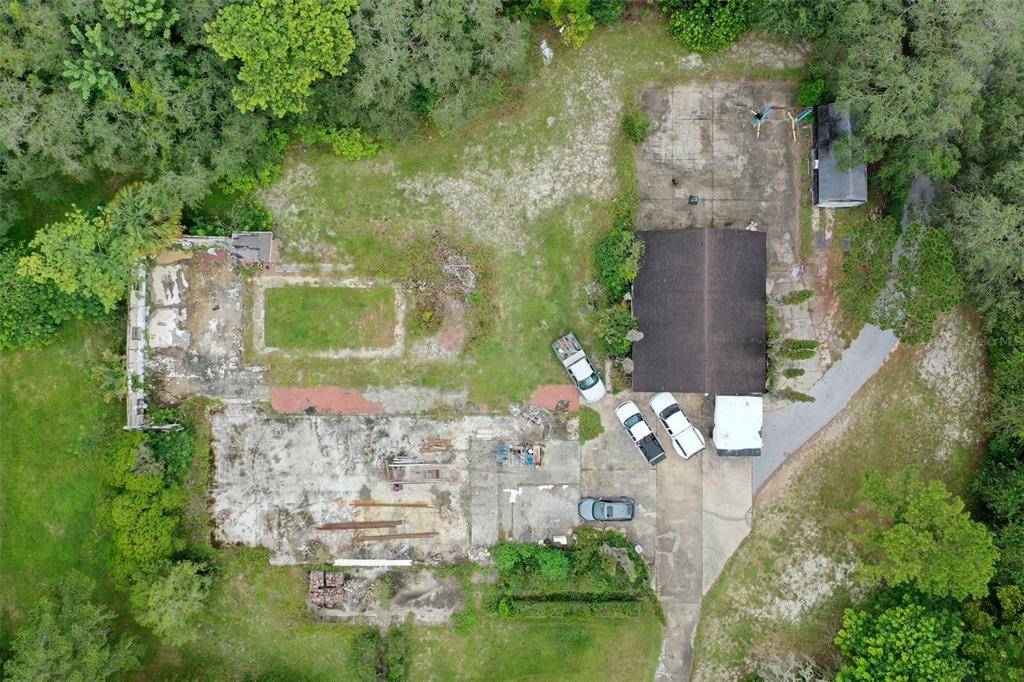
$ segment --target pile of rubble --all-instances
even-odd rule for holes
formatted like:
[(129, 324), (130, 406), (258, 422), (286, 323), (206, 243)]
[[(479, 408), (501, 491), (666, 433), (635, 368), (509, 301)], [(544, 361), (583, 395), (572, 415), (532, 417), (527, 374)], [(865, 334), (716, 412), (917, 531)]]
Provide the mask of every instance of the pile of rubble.
[(337, 605), (343, 600), (345, 591), (344, 586), (344, 576), (341, 572), (309, 571), (307, 602), (309, 606), (327, 608)]

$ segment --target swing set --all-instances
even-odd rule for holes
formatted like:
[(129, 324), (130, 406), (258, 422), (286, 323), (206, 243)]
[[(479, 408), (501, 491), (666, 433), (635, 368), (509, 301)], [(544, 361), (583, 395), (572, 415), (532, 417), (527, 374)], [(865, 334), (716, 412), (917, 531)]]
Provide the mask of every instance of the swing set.
[[(801, 109), (797, 107), (785, 107), (770, 105), (761, 112), (750, 110), (752, 117), (752, 125), (756, 130), (756, 137), (759, 141), (761, 124), (770, 116), (773, 111), (778, 110), (785, 111), (790, 121), (792, 134), (794, 143), (796, 140), (796, 124), (808, 118), (813, 112), (813, 107)], [(796, 111), (800, 112), (794, 116)]]

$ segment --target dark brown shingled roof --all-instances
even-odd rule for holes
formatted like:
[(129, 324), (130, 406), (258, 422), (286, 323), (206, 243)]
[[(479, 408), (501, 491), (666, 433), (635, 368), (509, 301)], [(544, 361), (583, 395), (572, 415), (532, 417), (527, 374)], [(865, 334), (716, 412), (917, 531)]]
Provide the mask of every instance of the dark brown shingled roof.
[(640, 232), (646, 247), (642, 267), (634, 284), (632, 308), (644, 337), (633, 345), (633, 390), (641, 392), (667, 391), (724, 394), (763, 393), (766, 380), (766, 334), (765, 323), (766, 235), (762, 232), (721, 229), (685, 229)]

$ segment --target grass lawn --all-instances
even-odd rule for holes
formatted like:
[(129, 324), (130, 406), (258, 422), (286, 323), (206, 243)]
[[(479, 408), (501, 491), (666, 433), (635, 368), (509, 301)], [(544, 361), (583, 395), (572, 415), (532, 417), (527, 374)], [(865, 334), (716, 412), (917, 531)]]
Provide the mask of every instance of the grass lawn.
[(396, 318), (395, 290), (389, 285), (376, 285), (371, 287), (289, 286), (278, 288), (268, 288), (265, 292), (266, 320), (266, 346), (284, 349), (310, 349), (323, 350), (390, 346), (394, 341)]
[(40, 350), (6, 351), (0, 355), (0, 577), (0, 637), (5, 643), (38, 599), (41, 585), (56, 579), (72, 567), (97, 582), (97, 598), (108, 602), (115, 598), (106, 578), (110, 550), (106, 533), (98, 525), (96, 511), (102, 496), (102, 453), (110, 438), (122, 427), (124, 402), (103, 403), (90, 369), (101, 361), (103, 352), (114, 344), (116, 329), (82, 323), (69, 325), (50, 346)]
[(910, 463), (920, 465), (923, 476), (942, 480), (955, 493), (967, 497), (969, 482), (979, 463), (988, 434), (984, 430), (987, 388), (984, 347), (977, 322), (962, 310), (942, 320), (936, 340), (924, 347), (898, 349), (886, 365), (855, 395), (848, 406), (819, 434), (792, 456), (765, 488), (757, 506), (752, 531), (704, 599), (696, 642), (695, 680), (737, 679), (750, 672), (753, 662), (792, 652), (809, 656), (834, 673), (838, 660), (832, 640), (841, 625), (842, 611), (863, 588), (850, 575), (857, 556), (848, 536), (857, 529), (857, 499), (865, 470), (894, 474)]
[(591, 682), (598, 680), (645, 681), (653, 679), (661, 644), (661, 623), (646, 609), (644, 617), (633, 619), (605, 620), (600, 622), (572, 621), (516, 621), (493, 617), (484, 619), (470, 634), (461, 635), (448, 628), (420, 629), (412, 668), (414, 681), (446, 682), (450, 680), (577, 680)]
[(593, 247), (611, 225), (610, 203), (624, 182), (634, 182), (633, 148), (619, 132), (623, 109), (636, 104), (643, 89), (657, 83), (704, 81), (719, 77), (793, 79), (799, 75), (798, 61), (784, 49), (745, 38), (733, 50), (697, 61), (666, 32), (663, 20), (654, 17), (596, 30), (584, 47), (573, 51), (547, 35), (557, 54), (552, 64), (544, 67), (537, 58), (532, 77), (514, 86), (503, 104), (465, 128), (447, 135), (433, 134), (391, 146), (375, 159), (352, 163), (317, 148), (294, 149), (286, 165), (282, 181), (260, 195), (276, 216), (284, 261), (350, 264), (353, 274), (399, 281), (431, 278), (430, 245), (436, 238), (472, 244), (477, 263), (491, 273), (491, 285), (468, 302), (468, 311), (490, 321), (454, 360), (317, 360), (270, 355), (270, 380), (277, 385), (337, 385), (360, 389), (375, 385), (415, 384), (449, 389), (468, 388), (471, 400), (495, 407), (524, 400), (542, 383), (565, 383), (565, 376), (551, 354), (550, 341), (566, 331), (574, 331), (600, 363), (589, 285), (594, 281)]

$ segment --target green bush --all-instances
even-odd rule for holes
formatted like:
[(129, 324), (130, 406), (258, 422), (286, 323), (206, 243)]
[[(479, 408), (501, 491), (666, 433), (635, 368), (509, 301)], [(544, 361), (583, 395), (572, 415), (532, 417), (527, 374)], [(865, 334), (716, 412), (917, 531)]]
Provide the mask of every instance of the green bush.
[(595, 410), (586, 406), (580, 406), (579, 415), (579, 440), (581, 444), (599, 436), (604, 432), (604, 428), (601, 422), (600, 414)]
[(642, 110), (631, 108), (624, 114), (621, 125), (621, 129), (627, 138), (636, 144), (641, 144), (646, 140), (651, 128), (651, 122), (648, 116)]
[(898, 224), (894, 218), (888, 217), (866, 222), (853, 228), (850, 248), (842, 257), (842, 277), (837, 291), (842, 311), (847, 318), (862, 324), (873, 321), (877, 303), (889, 276), (893, 252), (899, 235)]
[(352, 643), (348, 653), (348, 672), (352, 673), (352, 678), (360, 682), (377, 682), (380, 677), (379, 673), (383, 668), (383, 661), (381, 641), (381, 635), (378, 629), (373, 627), (363, 627), (352, 637)]
[(156, 459), (162, 463), (168, 480), (174, 482), (181, 482), (192, 463), (195, 452), (195, 427), (186, 416), (174, 408), (156, 408), (149, 411), (150, 420), (154, 425), (167, 424), (178, 424), (178, 428), (168, 431), (147, 431), (147, 441)]
[(588, 11), (589, 0), (543, 0), (553, 22), (560, 29), (563, 41), (570, 46), (577, 48), (583, 45), (597, 24), (594, 18)]
[(125, 590), (137, 576), (155, 570), (157, 566), (185, 548), (185, 542), (179, 532), (181, 514), (187, 495), (178, 485), (166, 485), (164, 478), (164, 467), (147, 444), (145, 434), (138, 432), (124, 432), (119, 434), (108, 454), (107, 480), (115, 494), (103, 507), (103, 517), (111, 532), (114, 550), (113, 555), (112, 579), (115, 585)]
[(626, 5), (626, 0), (590, 0), (589, 7), (589, 12), (598, 23), (607, 25), (617, 23), (621, 20), (624, 14)]
[(643, 615), (643, 602), (633, 599), (586, 601), (558, 599), (549, 600), (513, 599), (510, 605), (511, 616), (515, 618), (530, 619), (546, 618), (565, 619), (589, 619), (597, 617), (608, 618), (635, 618)]
[(1024, 522), (1024, 460), (1000, 461), (990, 456), (986, 459), (981, 472), (974, 485), (976, 493), (985, 505), (994, 520), (999, 523)]
[(814, 291), (811, 289), (802, 289), (787, 293), (780, 298), (780, 303), (784, 305), (793, 305), (805, 302), (811, 299), (814, 295)]
[(626, 337), (629, 332), (637, 329), (637, 321), (626, 304), (619, 304), (607, 308), (600, 313), (598, 322), (600, 337), (604, 350), (610, 355), (617, 357), (626, 357), (630, 353), (632, 342)]
[(372, 158), (381, 151), (382, 145), (360, 129), (351, 127), (332, 129), (324, 129), (307, 126), (300, 126), (296, 132), (302, 144), (313, 145), (324, 144), (330, 146), (334, 154), (348, 161), (354, 161)]
[(802, 392), (791, 389), (785, 389), (776, 393), (777, 396), (785, 400), (796, 402), (806, 402), (808, 403), (816, 401), (814, 397)]
[(787, 378), (796, 378), (805, 375), (805, 370), (801, 368), (794, 368), (790, 367), (792, 368), (787, 368), (783, 371), (783, 375)]
[(821, 104), (824, 95), (825, 87), (825, 81), (819, 78), (817, 79), (806, 79), (801, 81), (797, 89), (796, 101), (799, 106), (806, 107), (812, 107)]
[[(598, 275), (610, 301), (618, 302), (629, 289), (639, 272), (644, 247), (643, 242), (637, 239), (631, 225), (627, 228), (617, 226), (596, 245), (596, 259)], [(619, 220), (623, 219), (623, 215), (617, 215)], [(630, 214), (630, 224), (633, 219)]]
[(778, 347), (777, 355), (781, 358), (792, 360), (798, 360), (809, 359), (815, 357), (818, 344), (817, 340), (791, 339), (784, 339)]
[(409, 679), (411, 670), (411, 662), (412, 630), (410, 622), (399, 625), (392, 625), (385, 633), (383, 641), (384, 651), (384, 661), (386, 665), (386, 674), (384, 678), (389, 682), (404, 682)]
[(753, 21), (753, 0), (663, 0), (661, 4), (663, 13), (668, 17), (668, 31), (690, 50), (705, 55), (720, 51), (729, 47), (739, 35), (751, 28)]
[(569, 574), (569, 561), (565, 552), (550, 548), (542, 548), (537, 555), (538, 562), (541, 575), (546, 579), (552, 581), (564, 580)]
[(223, 188), (227, 193), (249, 194), (259, 188), (267, 187), (280, 179), (282, 173), (284, 158), (284, 150), (289, 140), (288, 134), (279, 129), (274, 128), (267, 131), (258, 146), (263, 152), (251, 155), (255, 162), (247, 168), (224, 178), (220, 183)]
[[(964, 283), (955, 265), (952, 241), (944, 230), (913, 223), (904, 234), (904, 241), (908, 246), (900, 257), (897, 268), (896, 289), (899, 295), (894, 308), (885, 321), (889, 321), (901, 342), (912, 344), (926, 342), (933, 337), (935, 324), (939, 316), (953, 309), (963, 299)], [(912, 251), (912, 256), (907, 256), (907, 251)]]
[(65, 322), (74, 319), (98, 319), (104, 315), (103, 308), (96, 299), (64, 293), (53, 281), (38, 282), (34, 279), (18, 273), (19, 260), (29, 253), (23, 246), (0, 251), (0, 350), (19, 347), (39, 347), (49, 342)]

